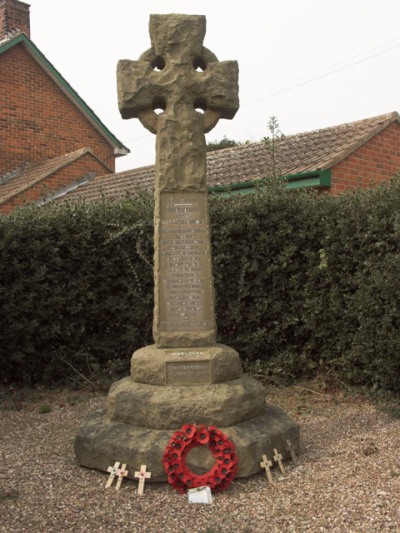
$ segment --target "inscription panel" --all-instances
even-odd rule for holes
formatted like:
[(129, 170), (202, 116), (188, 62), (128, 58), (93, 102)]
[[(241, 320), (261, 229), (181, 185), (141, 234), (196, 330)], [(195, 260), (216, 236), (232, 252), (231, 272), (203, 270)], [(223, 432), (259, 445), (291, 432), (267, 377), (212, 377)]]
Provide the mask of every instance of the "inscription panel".
[(206, 193), (161, 193), (160, 198), (160, 232), (159, 247), (160, 269), (160, 329), (167, 332), (174, 331), (206, 331), (214, 328), (213, 302), (209, 226), (207, 212), (207, 198)]
[(189, 362), (168, 362), (166, 365), (166, 372), (167, 384), (185, 385), (198, 384), (205, 384), (211, 382), (211, 365), (210, 361), (191, 361)]

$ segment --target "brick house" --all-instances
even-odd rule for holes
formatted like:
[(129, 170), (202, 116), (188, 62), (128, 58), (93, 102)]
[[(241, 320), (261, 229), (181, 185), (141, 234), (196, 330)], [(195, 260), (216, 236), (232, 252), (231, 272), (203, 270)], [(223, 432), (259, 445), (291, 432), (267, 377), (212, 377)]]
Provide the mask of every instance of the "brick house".
[(37, 202), (46, 190), (47, 195), (84, 182), (98, 175), (115, 173), (115, 158), (126, 154), (130, 151), (112, 134), (30, 39), (30, 24), (29, 5), (18, 0), (0, 0), (0, 213), (8, 213), (25, 202)]
[[(346, 124), (285, 137), (276, 143), (274, 165), (271, 156), (271, 152), (265, 142), (250, 143), (207, 153), (207, 180), (210, 191), (222, 194), (231, 193), (247, 194), (255, 191), (267, 176), (272, 176), (274, 166), (278, 175), (286, 179), (287, 189), (302, 188), (315, 188), (327, 194), (336, 195), (346, 190), (353, 190), (359, 187), (366, 188), (389, 180), (400, 171), (400, 118), (397, 112), (386, 114)], [(95, 201), (102, 197), (118, 198), (141, 190), (153, 190), (155, 177), (154, 166), (147, 166), (113, 174), (99, 176), (70, 192), (60, 199), (74, 200), (78, 198), (84, 198), (89, 201)]]

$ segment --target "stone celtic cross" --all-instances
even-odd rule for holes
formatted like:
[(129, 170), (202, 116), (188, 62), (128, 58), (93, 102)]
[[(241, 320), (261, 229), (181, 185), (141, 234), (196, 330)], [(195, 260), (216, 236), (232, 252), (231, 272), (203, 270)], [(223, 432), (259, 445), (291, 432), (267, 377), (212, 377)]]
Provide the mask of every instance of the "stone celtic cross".
[(232, 119), (238, 108), (238, 67), (236, 61), (219, 62), (214, 54), (202, 45), (206, 29), (205, 16), (172, 15), (150, 15), (151, 48), (142, 54), (138, 61), (122, 60), (117, 67), (119, 108), (123, 118), (137, 117), (147, 129), (156, 134), (155, 241), (154, 276), (155, 280), (155, 300), (153, 334), (156, 345), (161, 348), (206, 346), (216, 342), (216, 330), (214, 308), (214, 295), (211, 266), (210, 235), (206, 180), (206, 155), (204, 134), (212, 129), (220, 118)]
[[(131, 465), (142, 465), (141, 471), (131, 471), (132, 477), (139, 478), (138, 494), (142, 494), (144, 483), (151, 472), (151, 481), (166, 481), (169, 477), (160, 458), (164, 456), (170, 433), (191, 422), (225, 428), (236, 449), (239, 460), (238, 476), (245, 477), (260, 471), (259, 457), (268, 458), (289, 437), (298, 450), (299, 432), (298, 425), (278, 407), (266, 404), (264, 387), (252, 377), (243, 373), (240, 356), (232, 347), (216, 343), (216, 334), (206, 173), (205, 134), (222, 118), (233, 118), (238, 108), (238, 67), (235, 61), (219, 62), (213, 53), (204, 47), (205, 21), (204, 16), (168, 15), (151, 15), (150, 20), (151, 48), (136, 61), (120, 61), (118, 67), (118, 95), (120, 112), (124, 118), (138, 117), (147, 129), (156, 134), (156, 171), (154, 228), (154, 262), (155, 298), (153, 328), (154, 343), (135, 350), (131, 358), (130, 375), (113, 383), (107, 398), (107, 413), (96, 412), (83, 423), (75, 440), (75, 452), (79, 464), (105, 471), (117, 456)], [(186, 458), (187, 467), (194, 472), (196, 468), (211, 470), (214, 460), (193, 450)]]

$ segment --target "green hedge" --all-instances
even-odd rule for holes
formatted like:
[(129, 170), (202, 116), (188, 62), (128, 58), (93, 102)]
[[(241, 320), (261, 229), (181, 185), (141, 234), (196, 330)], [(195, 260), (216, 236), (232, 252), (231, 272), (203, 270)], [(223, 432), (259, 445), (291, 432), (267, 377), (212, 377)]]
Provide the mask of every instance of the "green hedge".
[[(400, 234), (400, 182), (396, 179), (387, 187), (332, 197), (317, 193), (285, 191), (273, 181), (252, 196), (211, 197), (210, 204), (217, 318), (220, 341), (235, 347), (248, 362), (260, 361), (269, 372), (291, 379), (329, 372), (345, 382), (400, 391)], [(79, 373), (86, 375), (96, 369), (128, 371), (132, 351), (151, 342), (153, 294), (152, 267), (152, 200), (145, 194), (134, 200), (128, 199), (118, 202), (104, 201), (96, 205), (50, 205), (24, 208), (11, 215), (0, 218), (0, 302), (1, 324), (0, 362), (2, 382), (47, 383), (66, 379)]]
[(0, 346), (0, 361), (3, 380), (17, 380), (34, 383), (60, 380), (74, 372), (73, 368), (85, 375), (99, 365), (112, 367), (114, 361), (123, 360), (129, 368), (129, 353), (151, 340), (152, 286), (152, 202), (145, 195), (137, 201), (91, 205), (48, 206), (22, 209), (14, 215), (0, 219), (0, 303), (2, 338)]
[(350, 193), (335, 197), (303, 192), (286, 192), (277, 187), (240, 199), (232, 198), (227, 206), (221, 198), (212, 204), (213, 219), (219, 223), (215, 224), (213, 236), (218, 318), (221, 340), (237, 348), (242, 355), (252, 361), (259, 360), (267, 362), (267, 368), (289, 379), (331, 372), (346, 383), (369, 385), (400, 391), (400, 354), (399, 350), (400, 318), (400, 183), (396, 178), (389, 187)]

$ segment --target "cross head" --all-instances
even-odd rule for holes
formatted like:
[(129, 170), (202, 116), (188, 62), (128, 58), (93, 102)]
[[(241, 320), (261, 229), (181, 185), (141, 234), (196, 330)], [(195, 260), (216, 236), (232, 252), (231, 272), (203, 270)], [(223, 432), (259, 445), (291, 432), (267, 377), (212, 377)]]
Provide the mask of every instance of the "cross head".
[(138, 61), (124, 60), (119, 61), (117, 70), (119, 107), (122, 117), (127, 119), (137, 117), (148, 130), (157, 135), (156, 146), (156, 176), (160, 190), (177, 182), (187, 190), (194, 188), (205, 188), (205, 175), (204, 134), (212, 129), (220, 118), (232, 119), (239, 107), (238, 98), (238, 67), (236, 61), (219, 62), (214, 54), (202, 45), (206, 29), (206, 20), (203, 15), (151, 15), (149, 29), (152, 47), (142, 54)]

